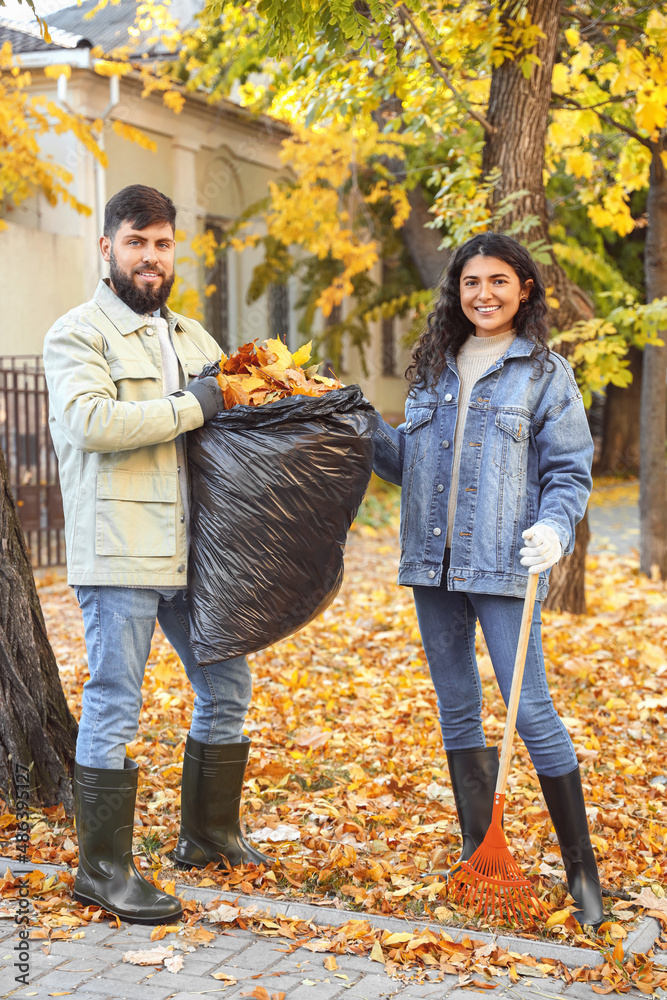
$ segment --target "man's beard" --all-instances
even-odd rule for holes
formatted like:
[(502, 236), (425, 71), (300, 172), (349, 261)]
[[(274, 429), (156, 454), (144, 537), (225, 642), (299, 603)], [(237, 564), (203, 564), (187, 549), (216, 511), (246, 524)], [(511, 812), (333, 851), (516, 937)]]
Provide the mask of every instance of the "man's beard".
[[(120, 268), (115, 257), (113, 250), (111, 250), (110, 259), (110, 279), (114, 289), (119, 298), (134, 311), (139, 314), (151, 314), (164, 306), (168, 298), (175, 279), (175, 272), (167, 275), (162, 268), (155, 266), (139, 268), (129, 274)], [(148, 287), (141, 289), (136, 286), (133, 279), (133, 274), (143, 270), (151, 270), (163, 277), (161, 284), (155, 289)]]

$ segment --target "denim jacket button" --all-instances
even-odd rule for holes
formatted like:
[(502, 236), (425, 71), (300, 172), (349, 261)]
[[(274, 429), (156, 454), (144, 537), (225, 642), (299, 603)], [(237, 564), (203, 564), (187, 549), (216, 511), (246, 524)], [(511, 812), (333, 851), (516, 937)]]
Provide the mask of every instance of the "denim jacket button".
[(451, 393), (447, 393), (444, 397), (444, 399), (447, 403), (448, 402), (452, 401), (453, 397)]
[(442, 446), (445, 448), (449, 448), (450, 442), (447, 440), (443, 440), (442, 442)]
[(429, 570), (427, 576), (431, 579), (435, 578), (436, 573), (432, 570)]
[(441, 493), (442, 492), (444, 491), (444, 485), (442, 484), (438, 484), (437, 488), (437, 492)]
[(433, 535), (438, 536), (441, 534), (441, 529), (438, 527), (437, 527), (433, 529)]

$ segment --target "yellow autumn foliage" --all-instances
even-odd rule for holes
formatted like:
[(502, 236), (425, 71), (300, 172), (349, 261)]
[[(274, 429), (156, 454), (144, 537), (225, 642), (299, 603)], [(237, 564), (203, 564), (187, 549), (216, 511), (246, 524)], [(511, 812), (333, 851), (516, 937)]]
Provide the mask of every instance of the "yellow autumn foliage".
[[(31, 94), (29, 89), (32, 79), (30, 73), (22, 71), (14, 58), (11, 43), (5, 42), (0, 48), (0, 162), (0, 202), (18, 205), (39, 190), (51, 205), (63, 200), (82, 214), (90, 214), (90, 208), (76, 198), (69, 188), (73, 178), (68, 169), (43, 155), (40, 146), (40, 137), (52, 131), (57, 133), (70, 132), (102, 163), (106, 163), (106, 159), (90, 126), (81, 118), (66, 111), (62, 107), (40, 95)], [(7, 227), (0, 219), (0, 229)]]
[(379, 261), (379, 249), (376, 242), (356, 226), (369, 206), (386, 199), (392, 207), (394, 227), (399, 228), (411, 212), (404, 187), (390, 177), (375, 183), (369, 192), (364, 193), (356, 178), (371, 161), (387, 157), (404, 160), (406, 144), (413, 140), (408, 136), (382, 133), (370, 116), (360, 116), (352, 127), (340, 120), (330, 126), (308, 129), (294, 122), (292, 136), (283, 142), (280, 159), (288, 166), (296, 179), (292, 184), (270, 182), (271, 204), (265, 219), (269, 234), (286, 246), (295, 244), (303, 246), (320, 259), (330, 256), (342, 263), (342, 272), (321, 295), (318, 304), (326, 317), (346, 297), (353, 293), (352, 278), (369, 270)]
[[(649, 14), (644, 32), (632, 44), (622, 37), (612, 43), (610, 52), (581, 41), (578, 29), (570, 26), (564, 33), (572, 53), (569, 59), (561, 59), (555, 64), (552, 89), (562, 103), (553, 113), (548, 133), (547, 163), (552, 170), (562, 161), (566, 172), (576, 178), (591, 182), (582, 190), (581, 198), (593, 223), (600, 228), (609, 228), (621, 235), (628, 235), (635, 227), (629, 204), (630, 194), (648, 186), (652, 147), (667, 124), (667, 17), (657, 9)], [(601, 143), (595, 137), (613, 135), (615, 129), (624, 142), (613, 146), (610, 154), (600, 155)]]

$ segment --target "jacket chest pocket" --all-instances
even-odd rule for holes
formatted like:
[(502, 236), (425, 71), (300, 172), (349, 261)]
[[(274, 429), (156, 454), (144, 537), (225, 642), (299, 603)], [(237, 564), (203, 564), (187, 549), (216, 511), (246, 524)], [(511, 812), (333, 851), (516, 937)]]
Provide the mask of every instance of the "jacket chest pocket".
[(186, 356), (184, 359), (184, 365), (188, 381), (195, 377), (199, 376), (203, 369), (211, 363), (204, 355), (200, 354), (195, 357)]
[(141, 473), (115, 469), (99, 471), (97, 479), (95, 553), (104, 556), (154, 557), (173, 556), (176, 552), (176, 507), (178, 491), (177, 474), (165, 474)]
[(159, 398), (162, 394), (162, 371), (148, 358), (134, 358), (118, 356), (107, 357), (111, 377), (116, 385), (118, 399), (132, 401), (147, 398)]
[(522, 414), (507, 412), (500, 412), (496, 415), (495, 426), (494, 462), (507, 476), (516, 477), (525, 472), (527, 464), (527, 455), (530, 432), (530, 418)]
[(432, 418), (435, 411), (435, 407), (425, 408), (416, 407), (406, 412), (407, 419), (405, 425), (405, 445), (404, 470), (409, 470), (424, 459), (428, 450), (428, 443)]

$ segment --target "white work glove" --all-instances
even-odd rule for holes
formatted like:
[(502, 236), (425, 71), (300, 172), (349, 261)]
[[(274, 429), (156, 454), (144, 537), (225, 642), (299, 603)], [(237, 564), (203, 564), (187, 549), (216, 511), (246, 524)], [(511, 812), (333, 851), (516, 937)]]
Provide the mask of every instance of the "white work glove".
[(558, 562), (562, 554), (562, 545), (555, 531), (551, 526), (537, 522), (521, 534), (527, 544), (520, 551), (522, 566), (529, 567), (529, 574), (538, 574), (548, 569)]

